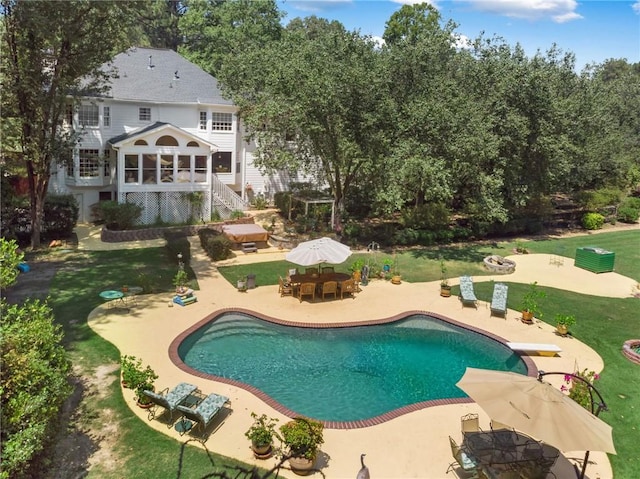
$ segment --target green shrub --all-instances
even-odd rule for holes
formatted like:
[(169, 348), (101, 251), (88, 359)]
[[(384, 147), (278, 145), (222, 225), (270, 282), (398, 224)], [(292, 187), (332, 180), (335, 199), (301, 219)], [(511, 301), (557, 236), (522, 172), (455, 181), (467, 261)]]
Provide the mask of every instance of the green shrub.
[(53, 313), (47, 304), (38, 300), (27, 300), (23, 305), (8, 305), (3, 299), (0, 303), (0, 311), (3, 323), (0, 350), (2, 369), (0, 409), (2, 429), (2, 477), (19, 477), (36, 454), (40, 452), (53, 433), (62, 405), (72, 391), (68, 379), (70, 364), (66, 351), (61, 345), (62, 338), (61, 327), (55, 324)]
[(211, 259), (215, 261), (218, 261), (230, 258), (232, 256), (231, 243), (224, 235), (212, 229), (207, 228), (199, 230), (199, 236), (202, 248)]
[(246, 216), (244, 211), (240, 210), (233, 210), (230, 217), (232, 219), (241, 219), (245, 217)]
[(618, 209), (617, 218), (618, 220), (625, 223), (636, 223), (640, 217), (640, 208), (634, 208), (630, 206), (622, 206)]
[[(75, 198), (71, 195), (47, 195), (43, 208), (43, 219), (41, 231), (41, 240), (68, 238), (72, 233), (77, 223), (79, 211)], [(3, 237), (10, 239), (16, 239), (21, 246), (30, 242), (31, 228), (31, 208), (27, 200), (18, 204), (12, 203), (3, 205), (2, 218)]]
[(585, 209), (592, 211), (596, 211), (607, 206), (617, 205), (622, 200), (624, 193), (620, 190), (612, 188), (602, 188), (604, 189), (584, 191), (577, 195), (576, 200), (579, 205)]
[(602, 214), (596, 213), (591, 212), (584, 215), (582, 219), (582, 223), (585, 229), (592, 230), (600, 229), (603, 227), (605, 218)]
[(292, 193), (289, 190), (284, 192), (276, 192), (274, 195), (274, 203), (276, 207), (281, 211), (283, 215), (287, 216), (290, 206)]
[(104, 219), (106, 227), (113, 230), (125, 230), (132, 229), (139, 219), (142, 212), (142, 207), (132, 203), (119, 203), (115, 201), (104, 201), (99, 203), (98, 209), (101, 216)]
[(263, 194), (257, 194), (253, 199), (251, 202), (252, 206), (258, 210), (262, 210), (266, 209), (268, 205), (268, 201), (267, 200)]
[(44, 213), (44, 218), (42, 230), (43, 236), (49, 239), (67, 238), (71, 236), (78, 220), (79, 212), (78, 204), (73, 195), (49, 195), (45, 198)]

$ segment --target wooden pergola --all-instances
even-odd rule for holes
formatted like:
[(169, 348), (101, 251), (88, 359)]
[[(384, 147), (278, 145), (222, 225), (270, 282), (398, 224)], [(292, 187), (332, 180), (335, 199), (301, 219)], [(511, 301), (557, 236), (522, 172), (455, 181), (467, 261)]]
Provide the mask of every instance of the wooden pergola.
[(331, 228), (334, 228), (335, 224), (335, 208), (334, 199), (326, 197), (324, 198), (310, 199), (298, 196), (294, 196), (292, 195), (289, 207), (288, 218), (291, 221), (291, 216), (293, 201), (294, 200), (302, 202), (305, 204), (305, 216), (307, 216), (310, 203), (311, 204), (331, 204)]

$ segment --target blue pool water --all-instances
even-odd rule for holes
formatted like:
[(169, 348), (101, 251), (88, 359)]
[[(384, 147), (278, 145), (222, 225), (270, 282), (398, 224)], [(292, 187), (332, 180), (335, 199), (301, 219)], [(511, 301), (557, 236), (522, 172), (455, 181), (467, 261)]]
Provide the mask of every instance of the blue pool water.
[(187, 366), (209, 374), (239, 381), (258, 388), (283, 405), (299, 414), (325, 421), (351, 421), (371, 418), (410, 404), (436, 399), (467, 397), (455, 384), (469, 367), (509, 371), (526, 374), (526, 365), (505, 346), (479, 334), (425, 315), (412, 315), (396, 322), (371, 326), (319, 329), (292, 327), (270, 323), (242, 313), (227, 313), (188, 336), (178, 347), (178, 354)]

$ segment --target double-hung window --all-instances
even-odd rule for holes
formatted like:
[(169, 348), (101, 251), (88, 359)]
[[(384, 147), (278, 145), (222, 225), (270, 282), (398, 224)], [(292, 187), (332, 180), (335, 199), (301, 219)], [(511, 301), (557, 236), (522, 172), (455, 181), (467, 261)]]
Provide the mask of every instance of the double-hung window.
[(110, 107), (108, 106), (104, 106), (103, 109), (103, 126), (106, 127), (110, 127), (111, 125)]
[(200, 111), (199, 114), (199, 130), (206, 130), (207, 128), (207, 112), (205, 111)]
[(151, 121), (151, 111), (150, 107), (140, 107), (139, 110), (139, 121)]
[(218, 113), (214, 112), (212, 115), (212, 131), (232, 131), (233, 122), (231, 113)]
[(100, 174), (100, 167), (99, 150), (95, 149), (79, 149), (79, 177), (86, 178), (98, 177)]
[(78, 120), (81, 127), (95, 127), (99, 126), (99, 107), (96, 105), (87, 104), (89, 105), (80, 105), (78, 113)]

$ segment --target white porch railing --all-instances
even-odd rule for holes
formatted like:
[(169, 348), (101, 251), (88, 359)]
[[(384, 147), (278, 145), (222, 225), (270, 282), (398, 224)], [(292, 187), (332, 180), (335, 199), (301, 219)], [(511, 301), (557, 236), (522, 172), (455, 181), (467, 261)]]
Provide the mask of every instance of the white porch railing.
[(230, 188), (219, 179), (216, 175), (212, 175), (211, 200), (212, 211), (214, 208), (220, 215), (222, 219), (228, 219), (233, 211), (239, 210), (244, 211), (248, 209), (248, 203), (244, 200)]

